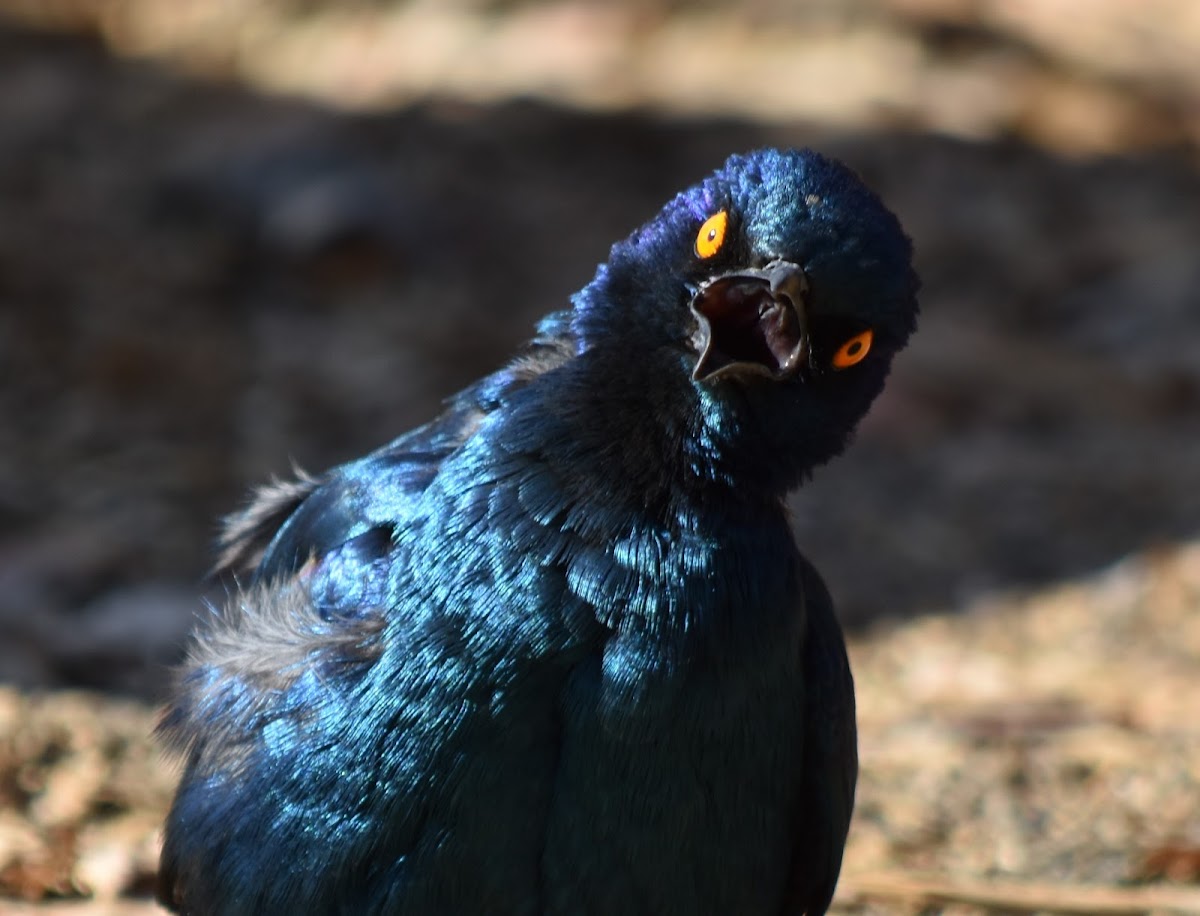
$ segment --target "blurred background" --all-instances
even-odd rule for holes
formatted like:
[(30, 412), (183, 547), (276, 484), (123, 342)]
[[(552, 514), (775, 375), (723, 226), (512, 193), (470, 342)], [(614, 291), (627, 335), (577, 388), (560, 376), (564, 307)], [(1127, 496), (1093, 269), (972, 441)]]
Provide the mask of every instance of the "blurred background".
[[(1016, 881), (1045, 895), (1024, 910), (1001, 894), (1005, 911), (1104, 912), (1095, 891), (1136, 911), (1200, 912), (1200, 865), (1200, 290), (1200, 6), (1188, 0), (758, 0), (754, 2), (267, 0), (0, 0), (0, 903), (94, 897), (112, 912), (147, 912), (158, 821), (173, 778), (148, 737), (153, 711), (206, 597), (219, 602), (225, 586), (207, 579), (217, 524), (253, 487), (296, 464), (314, 471), (356, 456), (435, 414), (441, 399), (502, 362), (544, 312), (561, 307), (620, 238), (731, 153), (765, 145), (812, 146), (848, 161), (898, 213), (914, 241), (923, 286), (921, 327), (852, 448), (793, 499), (798, 540), (827, 578), (853, 640), (863, 731), (864, 780), (839, 905), (848, 912), (974, 912), (973, 881)], [(895, 868), (959, 882), (905, 886)]]

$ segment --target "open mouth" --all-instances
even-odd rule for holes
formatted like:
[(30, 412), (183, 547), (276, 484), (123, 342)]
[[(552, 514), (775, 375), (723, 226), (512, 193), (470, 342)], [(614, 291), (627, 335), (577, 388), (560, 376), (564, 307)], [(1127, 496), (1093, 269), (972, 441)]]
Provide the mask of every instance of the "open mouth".
[(777, 379), (789, 378), (797, 374), (807, 360), (808, 342), (803, 305), (807, 284), (803, 271), (796, 265), (786, 262), (774, 262), (765, 268), (732, 273), (715, 279), (703, 286), (692, 299), (691, 306), (700, 323), (700, 356), (693, 371), (693, 379), (702, 380), (725, 374), (747, 371)]

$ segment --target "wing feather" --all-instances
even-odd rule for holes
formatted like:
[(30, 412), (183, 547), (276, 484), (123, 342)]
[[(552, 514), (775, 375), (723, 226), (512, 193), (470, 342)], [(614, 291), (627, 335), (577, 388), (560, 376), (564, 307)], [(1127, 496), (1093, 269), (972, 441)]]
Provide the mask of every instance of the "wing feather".
[(801, 572), (808, 629), (804, 648), (805, 728), (802, 799), (796, 823), (796, 840), (792, 870), (793, 880), (784, 913), (811, 915), (825, 913), (832, 899), (840, 871), (843, 852), (852, 813), (858, 769), (857, 742), (853, 680), (844, 643), (828, 590), (814, 567), (802, 558)]

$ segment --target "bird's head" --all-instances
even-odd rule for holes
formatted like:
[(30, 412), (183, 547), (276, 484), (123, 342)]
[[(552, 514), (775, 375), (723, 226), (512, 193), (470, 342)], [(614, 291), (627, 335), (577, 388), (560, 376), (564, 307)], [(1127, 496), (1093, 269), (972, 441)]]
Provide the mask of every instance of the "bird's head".
[(644, 387), (665, 384), (686, 394), (718, 462), (790, 486), (810, 470), (839, 452), (882, 386), (893, 357), (915, 329), (917, 280), (911, 266), (911, 246), (895, 217), (848, 168), (811, 151), (767, 150), (732, 157), (708, 179), (678, 195), (652, 220), (617, 245), (591, 285), (577, 295), (574, 325), (584, 349), (622, 348), (611, 358)]

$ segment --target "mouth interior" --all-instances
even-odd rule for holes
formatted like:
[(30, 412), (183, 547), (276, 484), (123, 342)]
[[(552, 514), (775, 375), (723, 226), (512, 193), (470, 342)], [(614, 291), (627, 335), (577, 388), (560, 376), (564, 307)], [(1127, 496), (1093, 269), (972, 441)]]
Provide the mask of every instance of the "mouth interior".
[(692, 308), (708, 327), (707, 344), (694, 373), (696, 378), (709, 377), (734, 364), (760, 369), (776, 379), (790, 376), (798, 370), (804, 358), (805, 340), (802, 322), (795, 306), (786, 295), (771, 292), (770, 283), (763, 279), (747, 277), (729, 277), (714, 281), (700, 291), (693, 300)]

